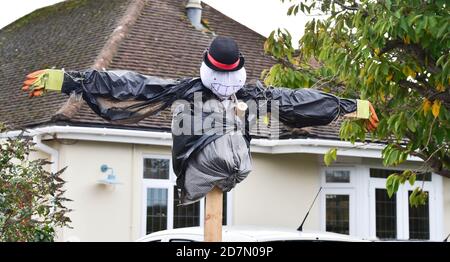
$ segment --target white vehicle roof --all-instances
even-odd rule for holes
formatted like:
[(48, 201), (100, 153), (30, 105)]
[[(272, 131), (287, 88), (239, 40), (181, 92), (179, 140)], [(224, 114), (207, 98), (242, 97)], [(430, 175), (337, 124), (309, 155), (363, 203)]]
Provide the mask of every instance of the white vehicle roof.
[[(310, 231), (303, 231), (301, 232), (291, 228), (254, 226), (223, 226), (222, 239), (225, 242), (255, 242), (278, 241), (340, 241), (347, 242), (368, 241), (366, 240), (346, 235), (328, 232)], [(143, 242), (160, 241), (164, 242), (189, 241), (203, 241), (203, 227), (189, 227), (183, 228), (159, 231), (145, 236), (137, 240), (139, 242)]]

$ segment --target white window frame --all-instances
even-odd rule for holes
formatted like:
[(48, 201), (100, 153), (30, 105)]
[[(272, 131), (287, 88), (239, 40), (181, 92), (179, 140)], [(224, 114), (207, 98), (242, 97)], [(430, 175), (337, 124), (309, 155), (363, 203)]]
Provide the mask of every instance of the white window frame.
[(349, 197), (349, 235), (355, 235), (356, 224), (356, 220), (355, 219), (356, 215), (355, 194), (353, 189), (337, 188), (323, 188), (322, 190), (321, 205), (322, 209), (322, 213), (321, 217), (322, 217), (321, 229), (322, 231), (326, 231), (326, 195), (348, 195)]
[[(165, 154), (143, 154), (141, 158), (140, 170), (139, 171), (139, 176), (142, 182), (142, 186), (141, 221), (141, 237), (146, 235), (147, 211), (147, 188), (168, 189), (168, 194), (167, 201), (168, 199), (167, 222), (167, 229), (173, 229), (173, 225), (174, 211), (173, 207), (174, 197), (173, 199), (174, 191), (174, 187), (176, 184), (176, 176), (173, 170), (172, 165), (172, 159), (171, 155)], [(148, 179), (143, 177), (144, 169), (144, 159), (162, 159), (169, 160), (169, 179)], [(229, 192), (223, 195), (227, 198), (227, 215), (226, 219), (227, 225), (232, 225), (232, 210), (233, 196), (232, 192)], [(203, 227), (204, 219), (204, 212), (205, 200), (203, 197), (200, 201), (199, 225)]]
[[(373, 188), (375, 182), (378, 181), (376, 186), (385, 189), (385, 179), (381, 178), (370, 178), (370, 168), (378, 169), (403, 170), (409, 167), (405, 165), (397, 168), (389, 167), (385, 167), (379, 164), (357, 164), (353, 165), (345, 164), (336, 164), (330, 167), (321, 166), (320, 175), (320, 183), (322, 187), (322, 192), (320, 198), (320, 228), (324, 231), (326, 227), (325, 200), (325, 194), (332, 194), (334, 189), (343, 189), (338, 193), (345, 193), (353, 196), (350, 200), (350, 209), (353, 210), (357, 209), (359, 212), (349, 211), (353, 213), (350, 218), (351, 223), (350, 228), (350, 234), (360, 237), (372, 239), (376, 239), (375, 208), (375, 192)], [(426, 182), (425, 190), (430, 192), (429, 198), (430, 230), (430, 240), (441, 241), (445, 238), (446, 234), (443, 230), (443, 212), (444, 208), (443, 193), (443, 177), (433, 173), (431, 182)], [(325, 183), (325, 170), (351, 170), (350, 175), (350, 183)], [(409, 212), (408, 205), (403, 205), (397, 214), (404, 214), (405, 219), (401, 220), (402, 225), (397, 227), (397, 233), (402, 230), (399, 239), (409, 239)], [(399, 188), (402, 195), (397, 196), (408, 200), (407, 191), (414, 188), (407, 183), (401, 186)], [(418, 180), (415, 185), (418, 185)]]
[[(333, 166), (331, 167), (324, 167), (322, 168), (321, 177), (321, 184), (323, 188), (354, 188), (356, 183), (355, 179), (355, 168), (352, 166)], [(349, 171), (350, 173), (350, 182), (348, 183), (330, 182), (326, 182), (326, 171)]]
[[(320, 178), (321, 182), (322, 190), (320, 198), (320, 227), (322, 231), (326, 231), (326, 195), (349, 195), (349, 235), (356, 235), (356, 224), (357, 220), (356, 207), (357, 205), (355, 195), (355, 185), (357, 184), (356, 180), (355, 171), (355, 167), (351, 166), (341, 166), (337, 165), (332, 167), (321, 167), (321, 174)], [(338, 183), (326, 182), (326, 171), (349, 171), (350, 175), (350, 183)]]
[[(438, 232), (442, 232), (442, 212), (443, 208), (442, 197), (442, 177), (433, 173), (432, 175), (431, 181), (424, 181), (424, 190), (428, 192), (429, 210), (429, 231), (430, 240), (442, 240)], [(404, 185), (400, 185), (397, 194), (397, 239), (402, 240), (409, 240), (409, 202), (408, 191), (412, 191), (417, 186), (421, 185), (422, 181), (417, 181), (412, 187), (407, 181)], [(401, 171), (408, 168), (389, 168), (377, 166), (368, 166), (369, 180), (369, 237), (376, 240), (376, 215), (375, 192), (376, 188), (385, 189), (386, 178), (376, 178), (370, 177), (370, 169), (379, 169), (396, 170)]]

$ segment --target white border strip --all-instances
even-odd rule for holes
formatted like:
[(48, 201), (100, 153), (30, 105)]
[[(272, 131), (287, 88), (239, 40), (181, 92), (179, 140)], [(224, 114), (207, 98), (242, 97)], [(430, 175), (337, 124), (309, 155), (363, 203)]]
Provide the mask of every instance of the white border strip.
[[(95, 141), (127, 143), (168, 146), (172, 146), (172, 133), (164, 132), (145, 131), (122, 129), (87, 127), (80, 127), (65, 125), (67, 126), (54, 126), (40, 127), (28, 130), (26, 134), (31, 136), (42, 135), (42, 140), (50, 140), (54, 138), (63, 139), (73, 139), (91, 141)], [(324, 154), (331, 148), (335, 147), (339, 149), (338, 154), (341, 156), (347, 156), (371, 158), (381, 158), (381, 152), (385, 145), (370, 143), (362, 143), (358, 142), (354, 144), (344, 141), (306, 138), (308, 139), (288, 139), (282, 140), (252, 139), (251, 144), (252, 144), (251, 151), (255, 153), (276, 154), (297, 153)], [(21, 131), (11, 131), (6, 133), (0, 134), (0, 138), (17, 136)], [(423, 161), (419, 158), (409, 156), (407, 160), (412, 161)]]

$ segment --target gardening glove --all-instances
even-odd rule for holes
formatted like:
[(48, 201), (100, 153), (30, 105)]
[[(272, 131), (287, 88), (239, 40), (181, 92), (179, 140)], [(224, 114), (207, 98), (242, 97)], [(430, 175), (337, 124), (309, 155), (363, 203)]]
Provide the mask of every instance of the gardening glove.
[(347, 115), (346, 116), (348, 117), (352, 117), (358, 119), (366, 119), (365, 123), (366, 129), (370, 132), (374, 131), (377, 127), (379, 122), (377, 115), (373, 106), (369, 101), (365, 100), (358, 100), (357, 98), (357, 110), (354, 112)]
[(39, 70), (31, 73), (26, 76), (26, 79), (23, 84), (22, 91), (29, 91), (29, 98), (43, 95), (45, 91), (51, 90), (60, 92), (61, 90), (64, 78), (64, 71), (55, 69), (45, 69), (43, 70)]

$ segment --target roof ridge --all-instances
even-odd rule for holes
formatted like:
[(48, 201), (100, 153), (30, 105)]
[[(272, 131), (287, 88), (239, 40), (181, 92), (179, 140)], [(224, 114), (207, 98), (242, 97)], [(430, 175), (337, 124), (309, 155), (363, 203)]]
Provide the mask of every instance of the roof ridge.
[[(120, 19), (118, 20), (117, 25), (110, 35), (94, 61), (92, 68), (99, 70), (103, 70), (110, 64), (120, 45), (126, 37), (131, 27), (133, 26), (140, 15), (148, 0), (131, 0), (126, 10)], [(78, 113), (84, 103), (81, 98), (81, 94), (72, 93), (67, 100), (55, 114), (52, 118), (53, 121), (64, 120), (70, 119)]]
[(145, 5), (148, 0), (131, 0), (130, 4), (129, 4), (127, 9), (117, 24), (117, 27), (113, 31), (108, 39), (97, 57), (94, 62), (93, 68), (101, 70), (107, 67), (111, 62), (119, 47), (122, 42), (126, 37), (131, 27), (133, 26), (140, 15)]

